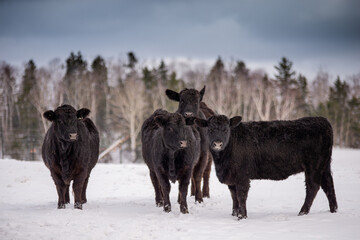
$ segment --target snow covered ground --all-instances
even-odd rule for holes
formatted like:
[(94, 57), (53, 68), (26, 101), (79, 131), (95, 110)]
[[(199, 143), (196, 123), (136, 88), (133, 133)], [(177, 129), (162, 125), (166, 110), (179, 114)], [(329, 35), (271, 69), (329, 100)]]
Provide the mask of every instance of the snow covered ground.
[(360, 150), (345, 150), (335, 149), (333, 155), (333, 174), (339, 209), (338, 213), (333, 214), (329, 212), (328, 203), (324, 193), (320, 189), (308, 216), (296, 216), (303, 203), (305, 194), (303, 174), (295, 175), (284, 181), (252, 181), (247, 204), (248, 219), (239, 221), (231, 215), (232, 202), (227, 186), (219, 183), (213, 170), (211, 177), (211, 197), (202, 204), (194, 204), (194, 197), (188, 197), (188, 201), (190, 214), (185, 215), (181, 214), (177, 202), (177, 185), (172, 185), (171, 199), (173, 212), (167, 214), (160, 208), (155, 207), (154, 194), (146, 165), (113, 165), (99, 164), (93, 169), (88, 188), (88, 202), (82, 211), (73, 209), (73, 202), (63, 210), (57, 210), (57, 196), (55, 187), (48, 170), (42, 162), (29, 162), (10, 160), (0, 160), (0, 239), (169, 239), (328, 239), (359, 239), (360, 233)]

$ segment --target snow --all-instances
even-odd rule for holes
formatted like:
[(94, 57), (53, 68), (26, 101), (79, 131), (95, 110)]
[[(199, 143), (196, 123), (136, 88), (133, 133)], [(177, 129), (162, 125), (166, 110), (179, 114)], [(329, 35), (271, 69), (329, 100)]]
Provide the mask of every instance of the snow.
[(130, 165), (99, 164), (93, 169), (88, 188), (88, 203), (84, 205), (82, 211), (73, 209), (73, 196), (71, 196), (71, 204), (67, 205), (66, 209), (58, 210), (56, 189), (48, 170), (42, 162), (30, 162), (11, 160), (0, 160), (0, 239), (170, 239), (310, 239), (354, 239), (360, 237), (360, 150), (335, 149), (333, 153), (333, 163), (332, 168), (339, 209), (338, 213), (330, 214), (326, 195), (320, 189), (308, 216), (296, 216), (304, 201), (305, 191), (303, 174), (292, 176), (284, 181), (252, 181), (247, 203), (248, 219), (239, 221), (231, 215), (232, 202), (227, 186), (219, 183), (213, 169), (210, 188), (211, 197), (202, 204), (194, 204), (194, 197), (187, 196), (190, 214), (181, 214), (177, 202), (177, 185), (172, 184), (171, 198), (172, 212), (167, 214), (155, 206), (154, 194), (147, 167), (143, 165)]

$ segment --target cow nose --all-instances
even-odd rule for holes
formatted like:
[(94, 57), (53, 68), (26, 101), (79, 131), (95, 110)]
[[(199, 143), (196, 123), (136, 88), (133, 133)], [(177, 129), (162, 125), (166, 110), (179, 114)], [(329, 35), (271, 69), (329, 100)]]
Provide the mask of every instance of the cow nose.
[(187, 141), (185, 140), (181, 141), (180, 142), (180, 147), (182, 148), (186, 148), (187, 146)]
[(192, 117), (193, 115), (193, 113), (191, 112), (186, 112), (184, 113), (185, 117)]
[(213, 148), (217, 150), (220, 150), (222, 148), (223, 144), (223, 142), (219, 141), (214, 141), (213, 144)]
[(77, 133), (70, 133), (69, 136), (70, 140), (76, 140), (77, 138)]

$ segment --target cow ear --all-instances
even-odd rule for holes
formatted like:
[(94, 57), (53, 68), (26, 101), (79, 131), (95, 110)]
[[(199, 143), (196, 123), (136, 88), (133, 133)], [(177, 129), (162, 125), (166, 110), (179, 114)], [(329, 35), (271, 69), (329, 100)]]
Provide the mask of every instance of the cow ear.
[(185, 119), (186, 125), (193, 125), (195, 123), (195, 119), (197, 118), (194, 117), (189, 117)]
[(208, 127), (208, 123), (207, 120), (197, 118), (196, 117), (195, 122), (199, 127)]
[(168, 88), (165, 92), (169, 99), (171, 99), (171, 100), (179, 102), (180, 100), (180, 94), (176, 92), (169, 89)]
[(242, 118), (241, 116), (236, 116), (230, 119), (230, 127), (233, 128), (237, 127), (241, 122)]
[(154, 119), (156, 124), (160, 127), (164, 127), (165, 126), (167, 122), (167, 118), (163, 116), (156, 116), (158, 117), (154, 117), (156, 118)]
[(44, 118), (50, 121), (54, 121), (56, 119), (56, 115), (54, 111), (50, 110), (49, 110), (45, 112), (44, 111), (43, 116)]
[(90, 111), (90, 110), (86, 108), (81, 108), (83, 109), (79, 109), (77, 112), (77, 118), (79, 119), (83, 119), (85, 118), (89, 115)]
[(201, 102), (205, 93), (206, 86), (204, 86), (200, 91), (200, 100)]

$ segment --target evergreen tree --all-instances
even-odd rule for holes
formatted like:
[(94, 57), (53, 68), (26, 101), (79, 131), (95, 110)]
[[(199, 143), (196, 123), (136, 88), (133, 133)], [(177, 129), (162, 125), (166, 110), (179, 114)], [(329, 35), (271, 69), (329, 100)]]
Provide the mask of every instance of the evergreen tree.
[[(41, 116), (39, 116), (37, 111), (35, 107), (32, 103), (32, 95), (37, 91), (37, 87), (36, 66), (33, 60), (30, 60), (25, 67), (24, 73), (20, 87), (20, 93), (16, 105), (18, 109), (19, 115), (19, 124), (17, 127), (18, 132), (14, 133), (19, 135), (20, 131), (25, 135), (25, 139), (20, 139), (15, 136), (13, 141), (21, 141), (21, 143), (13, 143), (14, 146), (19, 146), (24, 149), (12, 149), (15, 151), (19, 151), (20, 155), (22, 151), (25, 153), (24, 158), (31, 160), (35, 160), (35, 152), (39, 152), (40, 147), (39, 144), (42, 137), (43, 132), (41, 128)], [(27, 146), (20, 146), (24, 144)]]
[[(167, 88), (175, 91), (180, 92), (184, 87), (184, 82), (180, 79), (177, 78), (176, 73), (177, 72), (172, 72), (170, 75), (169, 80), (167, 83)], [(175, 112), (178, 106), (178, 102), (177, 102), (167, 99), (166, 103), (167, 107), (167, 109), (171, 112)]]
[(163, 60), (162, 60), (157, 70), (158, 79), (162, 85), (163, 86), (167, 86), (168, 77), (167, 73), (168, 71), (166, 66)]
[(310, 114), (310, 110), (309, 105), (307, 101), (308, 96), (309, 92), (308, 89), (308, 85), (307, 80), (305, 76), (301, 74), (298, 75), (297, 82), (298, 90), (296, 102), (297, 104), (298, 117), (307, 116)]
[(4, 62), (0, 62), (0, 124), (1, 152), (1, 156), (8, 155), (14, 158), (18, 156), (18, 155), (13, 154), (12, 149), (11, 151), (12, 145), (11, 140), (14, 139), (14, 126), (18, 121), (15, 106), (16, 81), (15, 76), (15, 72), (14, 68), (10, 65)]
[(215, 83), (219, 83), (223, 80), (225, 73), (225, 67), (223, 62), (221, 58), (222, 57), (218, 57), (218, 58), (215, 63), (213, 67), (211, 68), (209, 76), (209, 81)]
[(289, 92), (291, 90), (296, 87), (297, 82), (296, 81), (294, 77), (296, 73), (296, 72), (292, 70), (292, 66), (293, 64), (290, 60), (285, 57), (283, 57), (279, 63), (279, 65), (274, 67), (278, 73), (275, 77), (278, 82), (279, 82), (281, 93), (282, 96), (286, 96)]
[(83, 95), (78, 92), (85, 89), (79, 87), (85, 87), (90, 85), (90, 83), (86, 82), (88, 73), (87, 70), (87, 62), (83, 58), (80, 52), (76, 55), (72, 52), (66, 61), (66, 73), (64, 79), (64, 91), (63, 102), (69, 104), (74, 105), (74, 107), (78, 107), (82, 104), (79, 99), (79, 95)]
[(134, 70), (134, 68), (136, 64), (138, 61), (138, 60), (133, 52), (128, 52), (127, 57), (128, 55), (128, 64), (126, 66), (132, 70)]
[(144, 83), (146, 90), (152, 90), (156, 85), (156, 80), (152, 71), (150, 71), (146, 66), (142, 71), (142, 80)]
[(345, 81), (341, 81), (339, 75), (335, 82), (333, 87), (330, 87), (330, 91), (329, 100), (327, 104), (328, 112), (328, 117), (333, 126), (334, 132), (334, 140), (335, 144), (341, 146), (345, 146), (348, 140), (348, 128), (347, 124), (349, 123), (349, 108), (348, 103), (349, 85)]
[(360, 148), (360, 97), (353, 96), (349, 101), (348, 103), (350, 116), (349, 117), (350, 124), (349, 129), (349, 142), (347, 146), (347, 147), (356, 148)]
[(235, 76), (238, 78), (243, 78), (248, 79), (249, 75), (249, 69), (248, 69), (243, 61), (237, 61), (236, 64), (236, 66), (234, 70)]
[(93, 61), (91, 65), (92, 70), (91, 75), (92, 73), (92, 79), (94, 86), (94, 92), (96, 100), (97, 100), (95, 108), (95, 117), (94, 115), (96, 125), (101, 132), (106, 131), (107, 103), (108, 84), (107, 81), (107, 73), (108, 71), (104, 60), (101, 56), (97, 56)]

